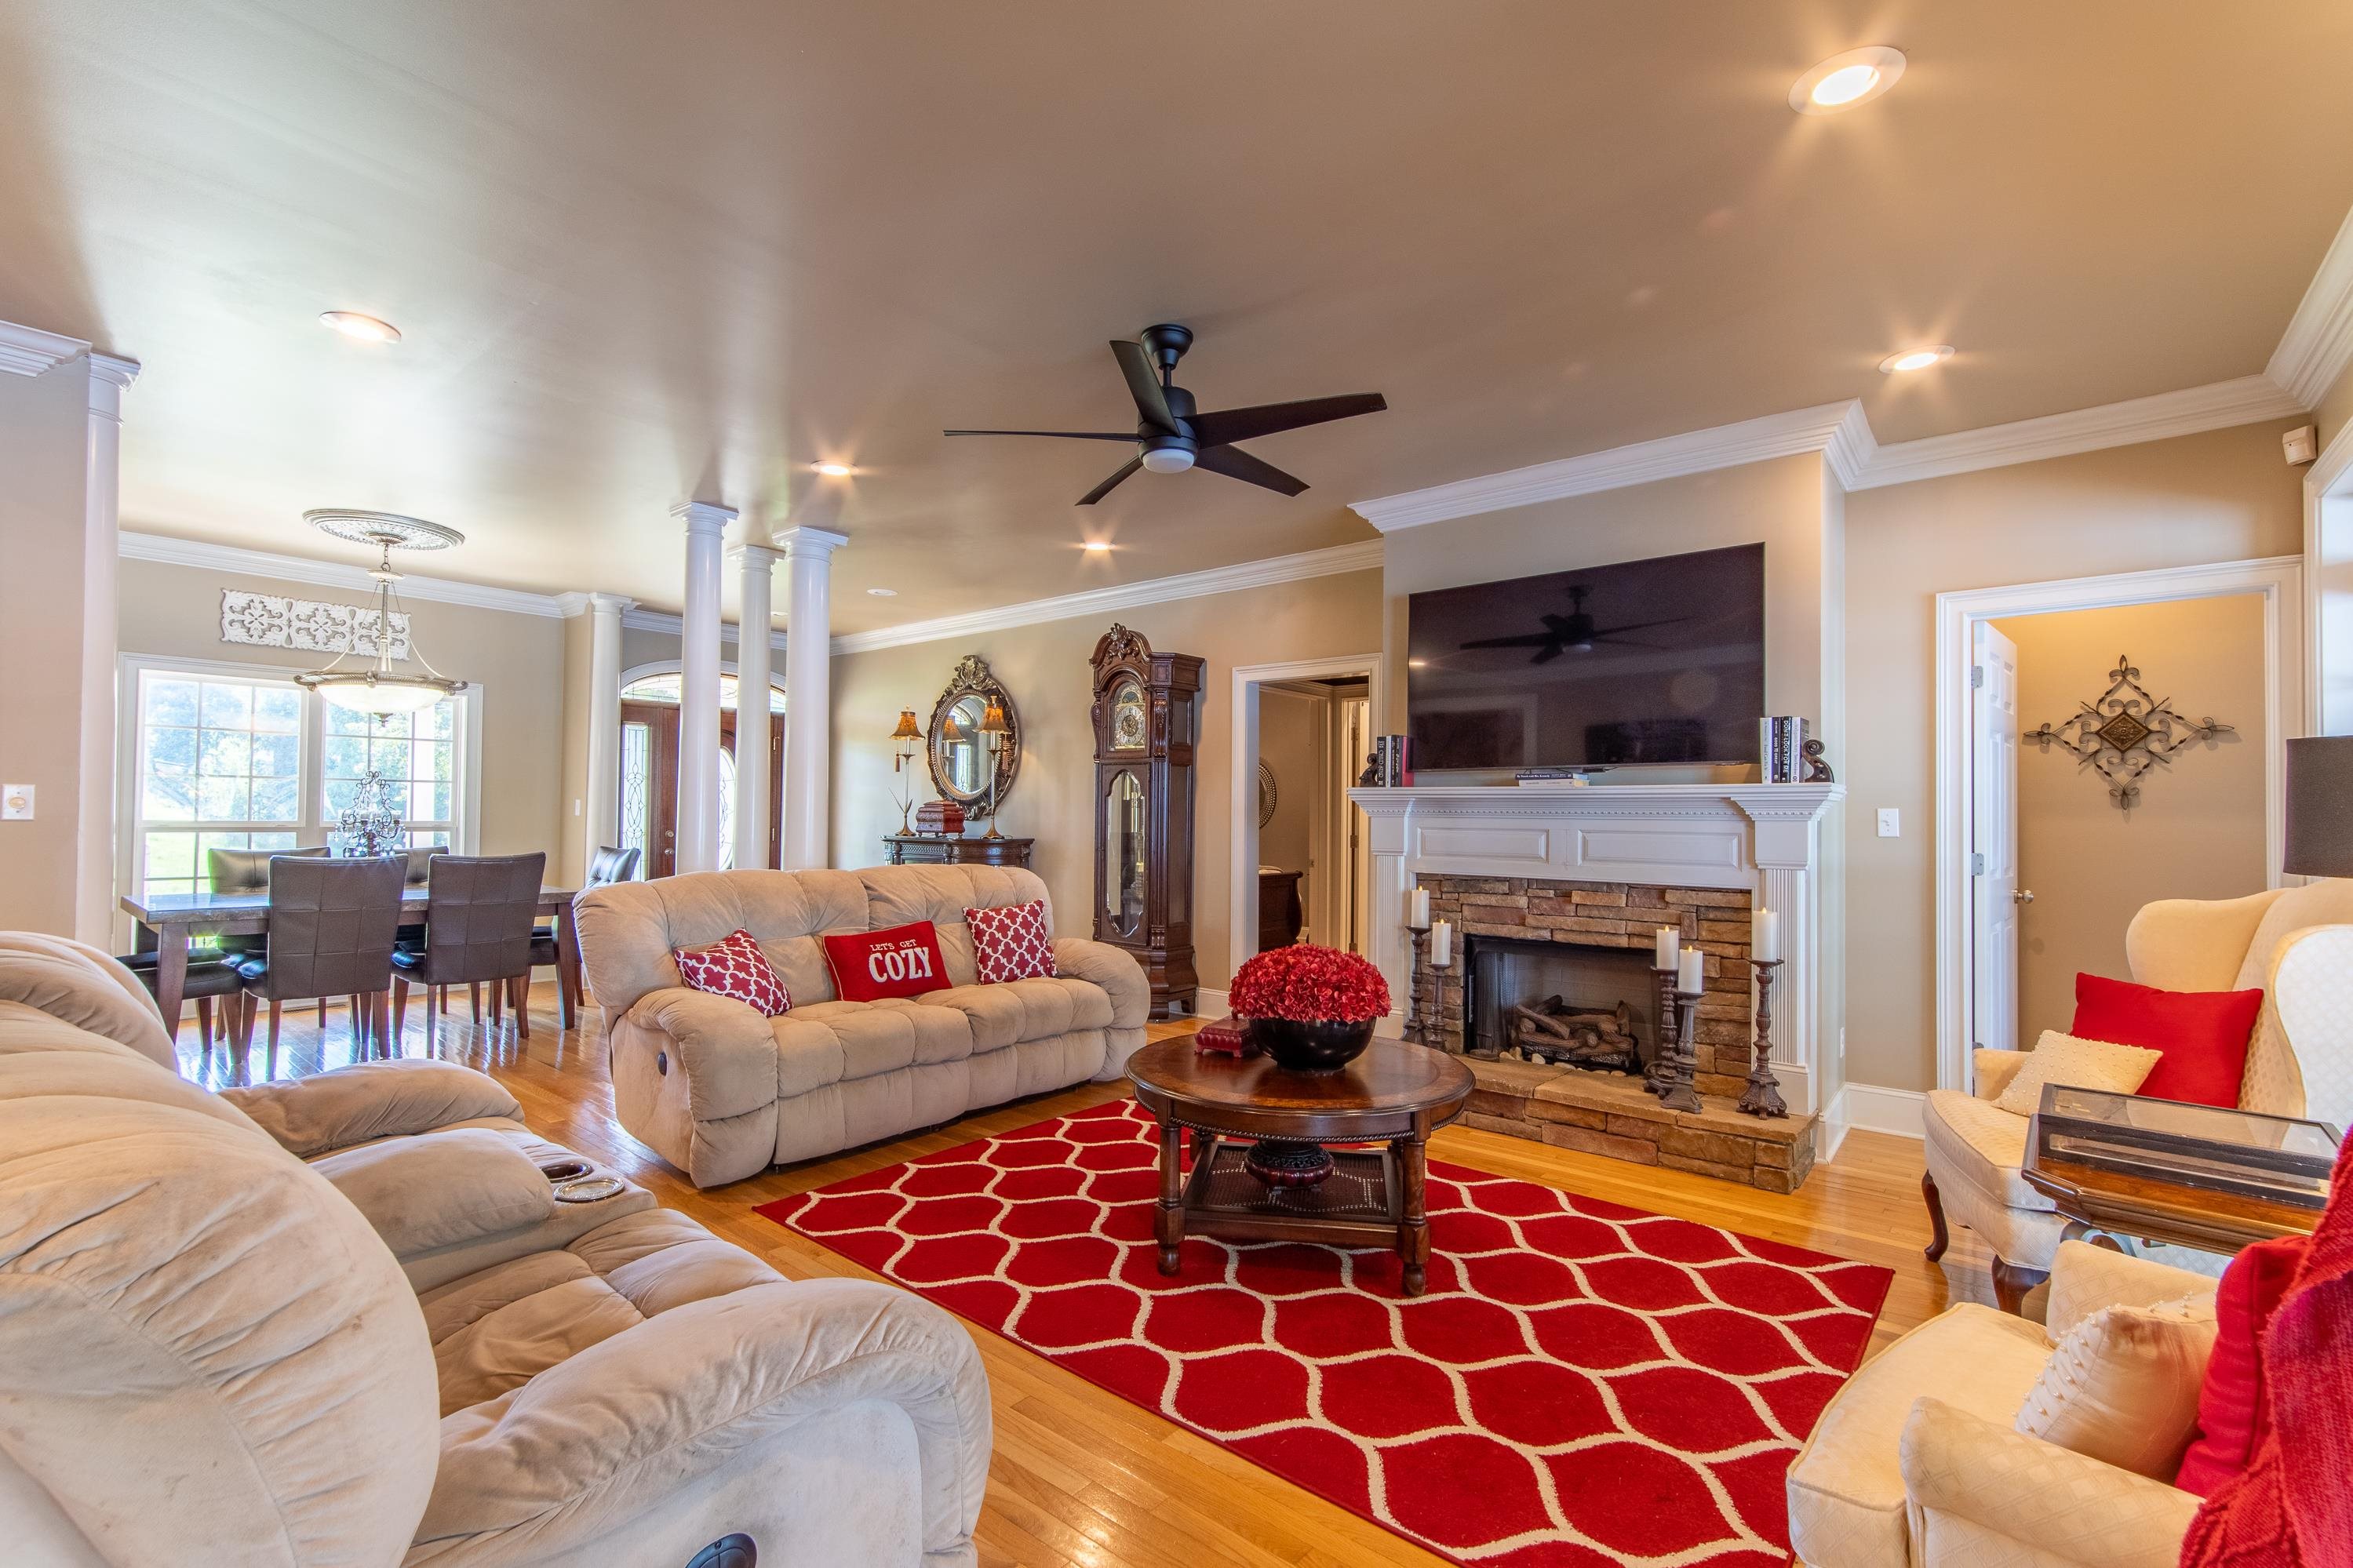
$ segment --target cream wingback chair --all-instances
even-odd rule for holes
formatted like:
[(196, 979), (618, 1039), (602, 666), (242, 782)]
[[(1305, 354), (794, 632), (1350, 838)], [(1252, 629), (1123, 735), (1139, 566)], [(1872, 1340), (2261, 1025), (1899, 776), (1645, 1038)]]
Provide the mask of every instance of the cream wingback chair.
[[(2250, 1047), (2240, 1100), (2241, 1109), (2281, 1116), (2316, 1116), (2343, 1126), (2353, 1103), (2353, 880), (2331, 879), (2227, 900), (2159, 900), (2140, 909), (2126, 931), (2126, 952), (2134, 981), (2168, 990), (2203, 991), (2263, 988), (2266, 998)], [(2026, 1060), (2026, 1052), (1977, 1050), (1974, 1092), (1941, 1089), (1929, 1092), (1924, 1110), (1926, 1171), (1922, 1184), (1936, 1237), (1926, 1254), (1935, 1260), (1946, 1250), (1948, 1219), (1968, 1226), (1993, 1251), (1996, 1296), (2008, 1311), (2047, 1276), (2064, 1226), (2048, 1200), (2021, 1177), (2029, 1121), (1992, 1103)]]
[(739, 1532), (752, 1538), (761, 1568), (968, 1568), (991, 1446), (988, 1389), (973, 1341), (945, 1312), (898, 1289), (848, 1279), (794, 1282), (628, 1184), (591, 1202), (559, 1202), (543, 1168), (569, 1152), (533, 1139), (499, 1083), (450, 1062), (396, 1059), (216, 1095), (177, 1078), (159, 1014), (128, 970), (70, 942), (0, 932), (0, 1559), (14, 1568), (682, 1568), (703, 1548)]

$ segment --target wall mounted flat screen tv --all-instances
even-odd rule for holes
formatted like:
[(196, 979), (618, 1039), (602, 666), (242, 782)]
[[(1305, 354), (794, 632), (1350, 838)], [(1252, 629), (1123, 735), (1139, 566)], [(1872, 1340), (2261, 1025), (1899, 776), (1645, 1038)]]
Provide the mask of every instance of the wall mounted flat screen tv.
[(1764, 546), (1760, 543), (1414, 594), (1409, 603), (1408, 703), (1412, 767), (1419, 781), (1430, 773), (1546, 767), (1753, 763), (1758, 760), (1758, 722), (1764, 709)]

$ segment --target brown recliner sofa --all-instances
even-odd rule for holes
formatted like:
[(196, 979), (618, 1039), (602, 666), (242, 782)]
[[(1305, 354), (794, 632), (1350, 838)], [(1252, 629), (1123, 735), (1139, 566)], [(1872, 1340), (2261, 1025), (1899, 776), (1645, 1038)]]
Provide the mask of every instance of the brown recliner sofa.
[(890, 1286), (847, 1280), (794, 1282), (628, 1184), (596, 1202), (563, 1203), (542, 1167), (578, 1156), (533, 1137), (500, 1084), (454, 1063), (397, 1059), (215, 1095), (179, 1079), (153, 1003), (126, 968), (64, 940), (0, 932), (0, 1542), (10, 1565), (557, 1565), (681, 1568), (705, 1544), (737, 1531), (754, 1540), (762, 1565), (969, 1564), (991, 1444), (988, 1389), (971, 1338), (940, 1310)]

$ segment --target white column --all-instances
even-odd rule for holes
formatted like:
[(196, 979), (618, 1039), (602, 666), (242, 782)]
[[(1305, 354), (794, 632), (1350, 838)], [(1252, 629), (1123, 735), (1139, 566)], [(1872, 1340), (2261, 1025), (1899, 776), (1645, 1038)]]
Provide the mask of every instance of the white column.
[(622, 616), (636, 602), (624, 595), (603, 593), (588, 594), (590, 684), (585, 818), (582, 868), (585, 874), (598, 848), (619, 845), (620, 690)]
[(785, 816), (782, 850), (783, 868), (795, 871), (829, 865), (829, 729), (830, 555), (849, 541), (843, 534), (802, 525), (788, 530), (778, 539), (788, 562), (788, 595), (786, 672)]
[(140, 374), (138, 363), (92, 352), (89, 356), (82, 620), (80, 729), (79, 743), (79, 794), (76, 853), (76, 935), (111, 952), (115, 916), (115, 747), (117, 730), (118, 636), (119, 479), (121, 394)]
[(681, 688), (674, 869), (680, 874), (714, 870), (718, 864), (721, 587), (724, 529), (737, 516), (733, 509), (691, 501), (672, 510), (686, 531), (686, 563), (681, 636)]
[(769, 867), (770, 776), (771, 716), (768, 697), (771, 680), (772, 570), (780, 552), (749, 541), (739, 548), (740, 586), (735, 742), (736, 777), (733, 863), (738, 869)]

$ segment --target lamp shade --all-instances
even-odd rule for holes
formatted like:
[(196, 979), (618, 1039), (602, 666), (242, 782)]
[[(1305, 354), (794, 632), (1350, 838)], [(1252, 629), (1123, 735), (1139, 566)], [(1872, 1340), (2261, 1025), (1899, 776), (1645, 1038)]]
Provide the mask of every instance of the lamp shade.
[(2285, 810), (2284, 870), (2290, 874), (2321, 877), (2353, 877), (2353, 735), (2292, 739), (2285, 742)]
[(979, 730), (982, 733), (999, 735), (1008, 733), (1009, 729), (1004, 710), (998, 699), (991, 698), (988, 701)]
[(902, 709), (897, 725), (891, 738), (896, 741), (921, 741), (923, 731), (918, 728), (913, 710)]

